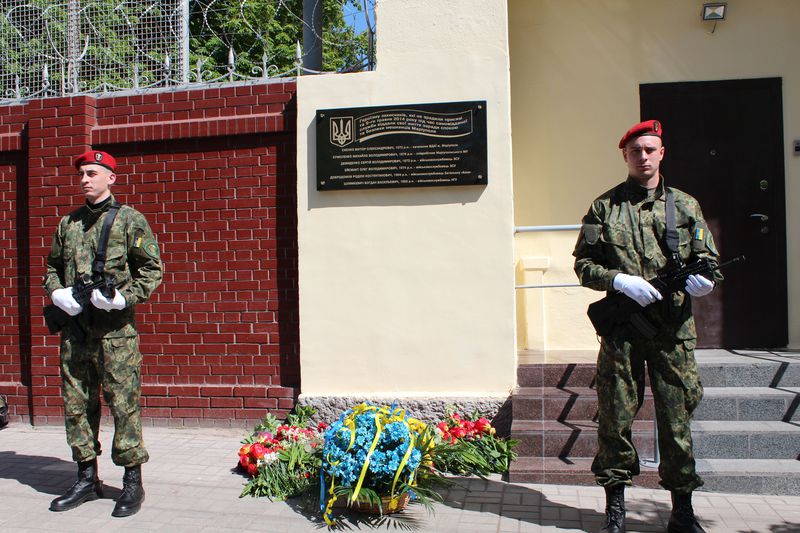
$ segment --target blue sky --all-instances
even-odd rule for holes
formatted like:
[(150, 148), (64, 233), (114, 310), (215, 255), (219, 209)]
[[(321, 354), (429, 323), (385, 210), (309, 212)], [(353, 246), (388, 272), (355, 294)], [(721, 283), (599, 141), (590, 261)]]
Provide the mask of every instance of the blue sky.
[[(345, 4), (344, 9), (345, 20), (350, 24), (355, 25), (356, 31), (360, 33), (366, 29), (366, 23), (363, 11), (364, 0), (358, 0), (362, 7), (362, 10), (358, 10), (349, 4)], [(374, 8), (376, 0), (367, 0), (366, 2), (370, 15), (370, 19), (374, 28), (375, 21), (374, 12)]]

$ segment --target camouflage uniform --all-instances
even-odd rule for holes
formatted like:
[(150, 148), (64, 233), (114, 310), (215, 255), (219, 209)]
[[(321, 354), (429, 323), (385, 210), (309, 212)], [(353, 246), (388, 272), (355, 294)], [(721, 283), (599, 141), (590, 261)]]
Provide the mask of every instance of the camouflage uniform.
[[(639, 459), (631, 438), (631, 426), (644, 397), (645, 363), (654, 397), (661, 455), (659, 470), (662, 486), (677, 493), (688, 493), (703, 483), (695, 470), (690, 426), (692, 414), (703, 394), (694, 357), (696, 333), (691, 307), (691, 298), (681, 290), (645, 308), (642, 313), (659, 331), (655, 338), (647, 340), (630, 324), (623, 325), (602, 340), (597, 364), (598, 424), (598, 452), (591, 467), (599, 484), (608, 487), (620, 484), (631, 485), (632, 476), (639, 474)], [(613, 277), (620, 272), (650, 280), (666, 265), (669, 253), (665, 243), (665, 197), (662, 185), (649, 192), (630, 179), (595, 199), (584, 220), (574, 252), (576, 273), (582, 285), (597, 290), (613, 291)], [(683, 262), (704, 258), (714, 261), (718, 254), (697, 202), (694, 198), (673, 188), (675, 198), (679, 251)], [(719, 281), (723, 277), (715, 271), (714, 280)]]
[[(107, 246), (105, 273), (117, 284), (124, 283), (118, 290), (126, 300), (125, 309), (108, 311), (98, 309), (88, 302), (84, 305), (84, 311), (75, 318), (87, 336), (81, 344), (68, 327), (63, 330), (61, 340), (61, 370), (67, 439), (75, 461), (85, 463), (101, 453), (98, 435), (101, 414), (99, 396), (101, 390), (115, 420), (115, 432), (111, 457), (118, 466), (134, 466), (146, 462), (149, 457), (142, 439), (140, 408), (140, 370), (142, 357), (138, 347), (138, 337), (135, 325), (134, 305), (147, 299), (162, 281), (162, 266), (158, 245), (144, 216), (131, 207), (123, 206), (119, 211), (112, 227)], [(96, 209), (85, 205), (60, 220), (48, 258), (44, 287), (49, 295), (56, 289), (73, 286), (80, 275), (90, 273), (103, 223), (111, 201)]]

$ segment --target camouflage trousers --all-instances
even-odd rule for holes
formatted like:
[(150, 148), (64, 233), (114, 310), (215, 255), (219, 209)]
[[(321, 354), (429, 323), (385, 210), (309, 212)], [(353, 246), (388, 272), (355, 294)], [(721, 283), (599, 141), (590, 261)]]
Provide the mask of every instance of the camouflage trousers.
[(101, 391), (114, 419), (115, 430), (112, 448), (112, 461), (119, 466), (135, 466), (148, 461), (149, 457), (143, 442), (140, 409), (140, 370), (142, 357), (138, 347), (138, 336), (97, 339), (88, 337), (81, 343), (65, 332), (61, 340), (61, 371), (67, 441), (72, 450), (73, 460), (79, 462), (88, 461), (101, 454), (101, 446), (98, 438), (101, 415), (100, 398)]
[(631, 485), (632, 477), (639, 474), (639, 458), (633, 443), (631, 430), (634, 418), (644, 400), (646, 366), (655, 405), (660, 455), (659, 473), (662, 487), (680, 494), (688, 493), (703, 484), (695, 469), (690, 425), (693, 413), (703, 395), (694, 354), (695, 340), (658, 339), (638, 339), (603, 338), (597, 365), (598, 427), (598, 452), (592, 464), (592, 470), (599, 485), (610, 486), (620, 484)]

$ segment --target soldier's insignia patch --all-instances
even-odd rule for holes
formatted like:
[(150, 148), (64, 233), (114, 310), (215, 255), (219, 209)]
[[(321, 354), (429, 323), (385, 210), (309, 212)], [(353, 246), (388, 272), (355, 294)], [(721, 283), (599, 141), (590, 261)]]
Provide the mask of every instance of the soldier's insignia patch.
[(153, 242), (149, 242), (151, 243), (146, 244), (144, 248), (145, 252), (149, 255), (154, 258), (158, 258), (159, 256), (159, 252), (157, 244)]
[(696, 228), (695, 233), (695, 240), (703, 240), (704, 238), (704, 229), (702, 228)]
[(133, 244), (133, 248), (140, 248), (142, 244), (143, 238), (143, 231), (138, 229), (134, 236)]

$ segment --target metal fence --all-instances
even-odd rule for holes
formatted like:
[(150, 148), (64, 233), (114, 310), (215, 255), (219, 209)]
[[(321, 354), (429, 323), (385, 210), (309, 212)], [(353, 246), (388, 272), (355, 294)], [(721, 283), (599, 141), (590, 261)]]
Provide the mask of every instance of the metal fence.
[[(0, 0), (0, 103), (29, 98), (155, 88), (188, 84), (246, 80), (299, 74), (304, 71), (303, 28), (322, 41), (323, 71), (342, 72), (373, 68), (374, 22), (374, 0), (116, 0)], [(311, 23), (304, 21), (304, 4), (318, 15)]]

